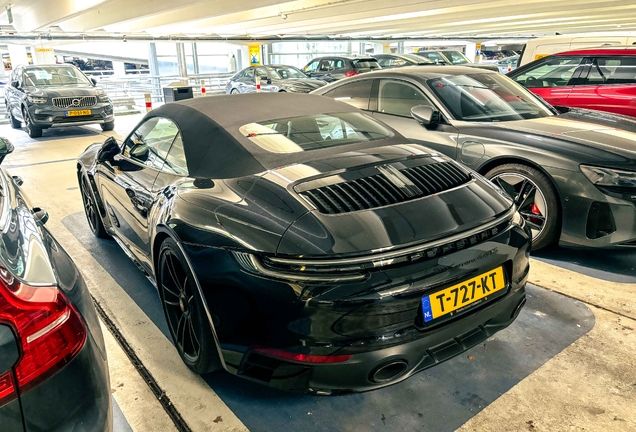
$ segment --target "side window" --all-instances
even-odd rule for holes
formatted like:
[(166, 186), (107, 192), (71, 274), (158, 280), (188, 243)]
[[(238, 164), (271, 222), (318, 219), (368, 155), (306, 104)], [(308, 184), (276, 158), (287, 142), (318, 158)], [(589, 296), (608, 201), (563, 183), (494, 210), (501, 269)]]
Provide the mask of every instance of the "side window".
[(334, 70), (334, 60), (325, 60), (327, 59), (320, 61), (319, 71), (322, 72), (326, 72)]
[(435, 52), (425, 52), (424, 55), (425, 57), (430, 59), (431, 60), (436, 62), (443, 61), (439, 55)]
[(170, 120), (163, 118), (151, 118), (139, 127), (125, 140), (123, 155), (155, 169), (162, 169), (164, 161), (173, 142), (179, 131), (176, 125)]
[(176, 137), (166, 157), (165, 162), (163, 166), (163, 171), (164, 171), (179, 175), (188, 175), (188, 172), (181, 134), (179, 133)]
[(343, 85), (335, 89), (333, 93), (325, 95), (349, 104), (359, 109), (368, 110), (373, 80), (371, 79), (366, 79)]
[(554, 57), (530, 69), (513, 79), (528, 88), (537, 88), (566, 86), (570, 80), (582, 61), (582, 57)]
[(303, 70), (308, 73), (315, 72), (318, 68), (319, 62), (321, 61), (317, 60), (314, 60), (306, 66), (305, 66)]
[(386, 80), (381, 80), (379, 88), (378, 111), (382, 113), (402, 116), (407, 117), (411, 117), (411, 108), (418, 105), (423, 105), (434, 106), (431, 102), (422, 92), (412, 85), (402, 82)]
[(266, 70), (262, 67), (259, 67), (255, 68), (255, 76), (263, 78), (268, 78), (268, 75)]
[(587, 85), (636, 84), (636, 57), (626, 57), (619, 57), (597, 58), (593, 63), (585, 83)]
[(245, 71), (243, 78), (250, 79), (254, 79), (255, 74), (254, 69), (255, 68), (250, 68)]
[(333, 61), (333, 66), (335, 70), (340, 70), (345, 68), (345, 64), (344, 60), (340, 59)]
[(391, 65), (392, 59), (390, 58), (380, 58), (379, 57), (378, 62), (382, 67), (386, 67)]

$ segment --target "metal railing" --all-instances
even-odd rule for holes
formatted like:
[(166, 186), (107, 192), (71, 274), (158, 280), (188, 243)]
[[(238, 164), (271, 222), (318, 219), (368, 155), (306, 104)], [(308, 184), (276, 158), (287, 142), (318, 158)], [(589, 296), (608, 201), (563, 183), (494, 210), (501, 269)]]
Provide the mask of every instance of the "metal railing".
[(207, 95), (213, 95), (224, 94), (227, 81), (235, 73), (220, 73), (218, 74), (206, 74), (192, 75), (187, 77), (139, 75), (133, 76), (108, 76), (102, 77), (92, 76), (98, 80), (98, 86), (105, 90), (116, 107), (125, 107), (129, 109), (136, 107), (145, 107), (145, 94), (150, 94), (153, 104), (164, 102), (163, 97), (163, 88), (175, 82), (182, 82), (188, 86), (192, 87), (194, 97), (201, 97), (201, 80), (203, 80)]

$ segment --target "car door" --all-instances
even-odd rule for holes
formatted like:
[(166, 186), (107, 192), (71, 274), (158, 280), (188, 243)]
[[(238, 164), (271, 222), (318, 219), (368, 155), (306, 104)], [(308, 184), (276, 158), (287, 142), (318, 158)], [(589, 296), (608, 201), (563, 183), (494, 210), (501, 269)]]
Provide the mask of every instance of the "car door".
[(332, 75), (335, 69), (335, 59), (322, 59), (319, 64), (318, 69), (312, 73), (311, 77), (317, 79), (323, 80), (324, 81), (331, 82), (336, 80)]
[[(267, 70), (263, 67), (254, 67), (255, 73), (255, 77), (260, 77), (261, 91), (266, 92), (274, 92), (278, 91), (278, 87), (272, 85)], [(256, 92), (256, 86), (254, 90)]]
[(547, 57), (528, 68), (518, 71), (511, 76), (515, 81), (523, 85), (534, 93), (539, 95), (550, 104), (555, 105), (568, 105), (567, 100), (574, 86), (574, 83), (586, 66), (583, 56), (554, 56), (552, 57)]
[(155, 180), (163, 167), (167, 155), (179, 131), (176, 125), (168, 119), (155, 117), (147, 120), (135, 129), (123, 143), (122, 152), (111, 162), (106, 162), (98, 165), (98, 180), (102, 199), (106, 208), (107, 217), (117, 237), (149, 272), (153, 271), (150, 259), (149, 231), (148, 220), (150, 210), (161, 187), (155, 184)]
[(589, 66), (574, 87), (568, 99), (567, 106), (599, 110), (636, 117), (636, 56), (604, 56), (589, 59)]
[(374, 117), (394, 128), (411, 142), (420, 144), (447, 155), (452, 158), (456, 158), (458, 133), (457, 129), (444, 120), (444, 116), (440, 114), (441, 121), (427, 127), (423, 126), (411, 116), (411, 108), (420, 105), (431, 106), (435, 111), (440, 112), (440, 108), (426, 95), (424, 90), (415, 83), (397, 79), (380, 79), (374, 89), (374, 93), (371, 100), (370, 109)]
[(240, 93), (251, 93), (256, 91), (255, 76), (255, 68), (251, 67), (244, 71), (243, 75), (239, 79), (237, 84), (237, 88)]

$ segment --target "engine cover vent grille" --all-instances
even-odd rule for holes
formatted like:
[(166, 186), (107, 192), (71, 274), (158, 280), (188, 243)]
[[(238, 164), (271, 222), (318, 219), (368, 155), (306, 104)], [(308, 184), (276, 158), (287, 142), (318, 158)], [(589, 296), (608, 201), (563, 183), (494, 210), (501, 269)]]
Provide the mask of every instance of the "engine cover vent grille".
[(457, 187), (470, 181), (472, 177), (452, 162), (442, 162), (417, 166), (399, 170), (390, 165), (376, 167), (379, 174), (305, 190), (299, 193), (315, 206), (321, 213), (332, 214), (344, 213), (380, 207), (432, 195)]

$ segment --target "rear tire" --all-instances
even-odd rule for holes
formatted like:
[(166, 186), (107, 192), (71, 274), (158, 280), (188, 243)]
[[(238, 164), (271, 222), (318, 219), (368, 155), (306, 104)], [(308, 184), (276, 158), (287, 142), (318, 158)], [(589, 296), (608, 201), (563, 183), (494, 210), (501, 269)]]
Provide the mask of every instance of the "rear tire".
[(78, 175), (78, 179), (86, 216), (90, 229), (97, 238), (106, 239), (111, 238), (104, 227), (94, 195), (90, 186), (90, 183), (87, 176), (79, 171)]
[(110, 122), (108, 122), (101, 124), (101, 127), (102, 131), (110, 131), (114, 130), (115, 124), (114, 120)]
[(234, 89), (233, 88), (230, 92), (230, 94), (235, 95), (235, 94), (239, 94), (238, 90)]
[(221, 369), (222, 365), (213, 333), (207, 314), (193, 275), (181, 250), (172, 238), (167, 238), (162, 243), (159, 254), (156, 278), (167, 323), (175, 346), (184, 363), (194, 372), (198, 374), (204, 374)]
[(532, 230), (533, 237), (531, 250), (535, 251), (555, 243), (559, 238), (561, 227), (561, 212), (558, 195), (550, 179), (538, 169), (522, 164), (504, 164), (491, 169), (485, 176), (511, 196), (517, 205), (518, 210)]

